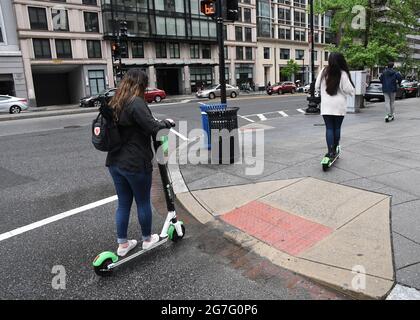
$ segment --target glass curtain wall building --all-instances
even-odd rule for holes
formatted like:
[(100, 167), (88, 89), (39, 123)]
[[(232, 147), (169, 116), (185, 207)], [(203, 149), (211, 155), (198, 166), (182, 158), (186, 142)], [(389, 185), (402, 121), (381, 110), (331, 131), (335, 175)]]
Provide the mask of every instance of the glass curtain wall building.
[(111, 43), (116, 40), (120, 28), (119, 21), (126, 21), (128, 32), (127, 51), (123, 53), (122, 65), (124, 70), (135, 67), (143, 68), (148, 74), (150, 86), (165, 90), (169, 94), (187, 94), (195, 91), (200, 87), (209, 85), (218, 82), (215, 66), (217, 62), (217, 51), (216, 22), (200, 13), (200, 0), (102, 0), (102, 14), (104, 29), (104, 38)]

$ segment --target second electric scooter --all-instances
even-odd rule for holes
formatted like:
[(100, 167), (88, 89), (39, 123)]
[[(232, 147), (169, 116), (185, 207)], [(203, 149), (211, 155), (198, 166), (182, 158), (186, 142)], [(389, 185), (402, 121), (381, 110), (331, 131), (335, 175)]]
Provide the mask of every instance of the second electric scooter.
[(168, 148), (168, 144), (167, 135), (160, 140), (155, 138), (154, 146), (156, 153), (156, 157), (162, 161), (158, 161), (158, 166), (164, 190), (165, 198), (168, 212), (162, 229), (160, 235), (160, 240), (153, 246), (146, 250), (141, 250), (123, 258), (118, 257), (118, 255), (110, 251), (106, 251), (99, 254), (93, 261), (93, 265), (95, 273), (100, 276), (108, 276), (112, 274), (113, 269), (155, 248), (160, 246), (168, 241), (168, 239), (175, 242), (184, 237), (185, 233), (185, 227), (182, 221), (177, 220), (175, 208), (175, 198), (174, 193), (169, 175), (167, 166), (163, 160), (163, 153), (167, 152)]

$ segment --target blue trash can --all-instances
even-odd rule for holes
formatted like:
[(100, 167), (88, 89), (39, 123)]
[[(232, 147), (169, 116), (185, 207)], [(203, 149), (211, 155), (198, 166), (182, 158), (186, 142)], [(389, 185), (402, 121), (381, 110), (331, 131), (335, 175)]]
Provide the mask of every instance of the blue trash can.
[(207, 142), (206, 140), (203, 146), (209, 150), (211, 149), (211, 134), (209, 126), (207, 111), (210, 110), (226, 110), (227, 106), (226, 104), (208, 104), (200, 103), (201, 116), (202, 122), (202, 126), (207, 135)]

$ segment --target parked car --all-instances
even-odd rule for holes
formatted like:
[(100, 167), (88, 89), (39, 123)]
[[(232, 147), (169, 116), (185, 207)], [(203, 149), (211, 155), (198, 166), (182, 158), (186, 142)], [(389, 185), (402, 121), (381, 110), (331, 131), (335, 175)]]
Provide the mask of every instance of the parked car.
[(402, 91), (403, 98), (410, 97), (416, 97), (418, 89), (418, 83), (415, 81), (403, 81), (401, 84), (401, 88), (403, 92)]
[[(374, 99), (381, 100), (379, 101), (384, 101), (384, 95), (382, 89), (382, 84), (380, 80), (372, 80), (369, 84), (366, 90), (366, 92), (364, 96), (365, 100), (369, 102), (370, 101)], [(396, 98), (399, 99), (403, 99), (407, 97), (407, 95), (405, 91), (401, 86), (399, 86), (397, 91)]]
[[(204, 89), (205, 90), (199, 90), (195, 95), (199, 98), (206, 98), (213, 99), (220, 96), (221, 94), (220, 84), (218, 85), (213, 85)], [(239, 95), (239, 91), (240, 91), (238, 87), (227, 84), (226, 85), (226, 95), (232, 97), (230, 98), (235, 98)]]
[(11, 114), (15, 114), (19, 113), (23, 110), (27, 110), (28, 108), (27, 99), (6, 95), (0, 95), (0, 112), (7, 112)]
[[(116, 92), (116, 88), (112, 88), (104, 90), (96, 95), (91, 96), (80, 99), (80, 107), (93, 107), (100, 108), (100, 102), (99, 97), (105, 97), (106, 101), (109, 102)], [(145, 98), (146, 102), (150, 103), (154, 101), (158, 103), (159, 102), (166, 98), (166, 91), (154, 88), (147, 88), (145, 94)]]
[(274, 94), (272, 93), (282, 94), (286, 93), (290, 93), (294, 94), (295, 93), (297, 89), (296, 85), (292, 82), (282, 82), (272, 86), (267, 89), (267, 93), (270, 95)]

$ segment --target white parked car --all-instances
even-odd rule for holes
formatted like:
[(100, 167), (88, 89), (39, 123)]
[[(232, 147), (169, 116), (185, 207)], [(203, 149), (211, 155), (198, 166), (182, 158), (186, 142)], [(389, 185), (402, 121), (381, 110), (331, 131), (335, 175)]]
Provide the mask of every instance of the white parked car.
[[(213, 99), (220, 96), (221, 92), (220, 85), (213, 85), (209, 87), (208, 87), (203, 90), (199, 90), (195, 95), (199, 98), (206, 98)], [(238, 87), (227, 84), (226, 85), (226, 95), (232, 97), (230, 98), (235, 98), (239, 95), (239, 91), (240, 91)]]
[(0, 112), (7, 112), (12, 114), (16, 114), (21, 112), (23, 110), (27, 110), (28, 108), (27, 100), (23, 98), (21, 98), (5, 95), (0, 95)]

